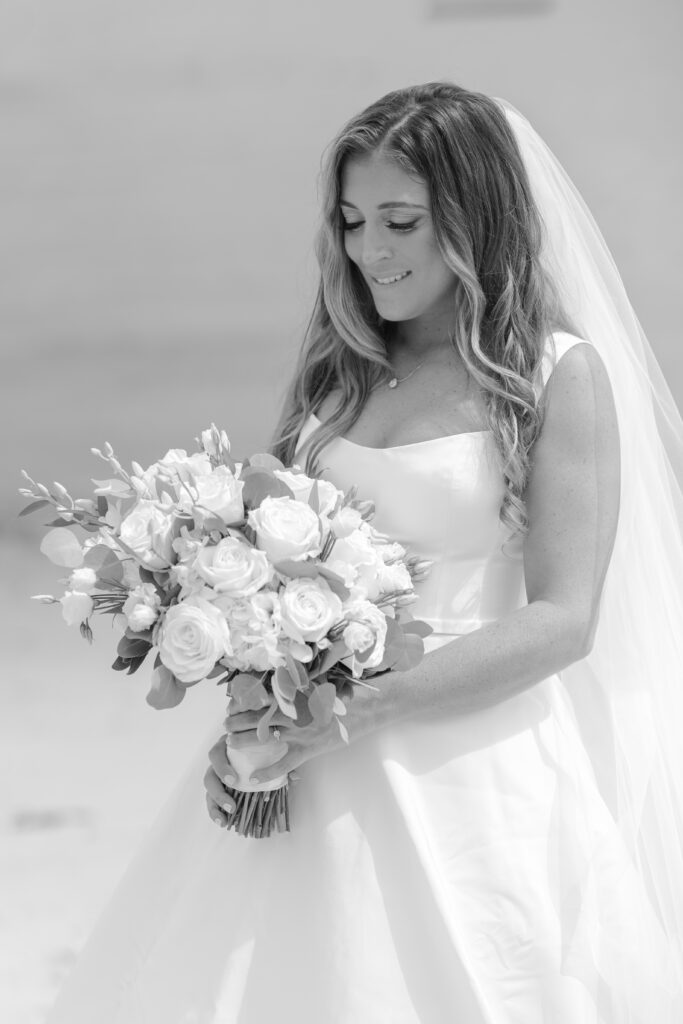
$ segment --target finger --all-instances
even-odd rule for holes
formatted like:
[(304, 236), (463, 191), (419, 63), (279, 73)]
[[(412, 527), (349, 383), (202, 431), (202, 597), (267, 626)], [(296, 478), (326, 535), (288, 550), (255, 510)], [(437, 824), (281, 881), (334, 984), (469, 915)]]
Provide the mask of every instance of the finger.
[(230, 734), (239, 732), (244, 730), (255, 729), (258, 724), (261, 712), (246, 711), (226, 716), (224, 723), (225, 729)]
[(228, 758), (226, 747), (226, 735), (220, 736), (220, 738), (209, 751), (209, 760), (212, 767), (219, 779), (229, 786), (234, 786), (237, 782), (237, 775)]
[(288, 751), (284, 756), (271, 765), (259, 768), (250, 777), (249, 781), (255, 783), (270, 782), (287, 774), (294, 766)]
[(207, 792), (206, 797), (206, 804), (209, 815), (215, 823), (222, 827), (226, 826), (228, 821), (228, 815), (219, 808)]
[(215, 773), (212, 767), (208, 767), (203, 778), (205, 788), (208, 795), (218, 807), (230, 814), (234, 812), (235, 808), (235, 800), (226, 792), (222, 782)]
[[(268, 708), (258, 711), (250, 711), (237, 713), (227, 716), (223, 723), (227, 733), (231, 734), (242, 731), (256, 728)], [(269, 724), (281, 727), (290, 727), (292, 721), (279, 710), (273, 713)]]

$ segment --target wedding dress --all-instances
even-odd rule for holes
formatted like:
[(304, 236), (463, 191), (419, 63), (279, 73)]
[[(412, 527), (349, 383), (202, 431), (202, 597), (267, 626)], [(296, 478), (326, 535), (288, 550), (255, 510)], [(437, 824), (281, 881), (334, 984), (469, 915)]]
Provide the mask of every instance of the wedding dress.
[[(291, 833), (255, 841), (215, 827), (207, 814), (202, 783), (210, 737), (165, 807), (90, 939), (49, 1018), (49, 1024), (449, 1024), (670, 1024), (683, 1020), (670, 947), (646, 888), (601, 796), (562, 675), (553, 675), (513, 698), (473, 714), (424, 714), (305, 763), (291, 787)], [(497, 515), (504, 487), (500, 463), (490, 431), (476, 431), (378, 450), (336, 437), (320, 457), (330, 480), (376, 502), (375, 526), (435, 563), (411, 611), (433, 627), (427, 652), (526, 604), (521, 544), (510, 540)], [(556, 333), (544, 359), (543, 384), (563, 354), (582, 338)], [(300, 447), (318, 423), (312, 415), (300, 434)]]

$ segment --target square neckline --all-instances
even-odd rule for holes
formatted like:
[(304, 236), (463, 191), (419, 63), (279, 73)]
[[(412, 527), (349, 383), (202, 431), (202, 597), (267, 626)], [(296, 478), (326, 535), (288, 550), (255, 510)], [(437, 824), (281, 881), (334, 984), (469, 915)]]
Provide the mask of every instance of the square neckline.
[[(405, 444), (381, 447), (363, 445), (338, 435), (329, 442), (330, 444), (334, 441), (341, 441), (351, 446), (367, 451), (374, 451), (378, 452), (391, 451), (395, 451), (419, 447), (424, 445), (453, 440), (453, 439), (461, 437), (488, 436), (493, 432), (489, 429), (474, 431), (464, 431), (449, 435), (443, 435), (435, 438), (418, 441)], [(310, 417), (316, 421), (320, 426), (323, 423), (315, 413), (310, 413)]]

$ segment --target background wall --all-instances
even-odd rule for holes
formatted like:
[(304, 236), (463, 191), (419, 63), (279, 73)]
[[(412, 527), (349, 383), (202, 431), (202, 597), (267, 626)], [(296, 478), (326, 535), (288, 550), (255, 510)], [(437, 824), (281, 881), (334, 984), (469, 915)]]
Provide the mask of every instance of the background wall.
[(309, 310), (316, 281), (311, 245), (317, 212), (316, 180), (322, 149), (346, 118), (391, 88), (442, 77), (510, 100), (530, 118), (563, 163), (596, 216), (679, 404), (683, 404), (683, 371), (678, 312), (682, 255), (681, 8), (678, 0), (560, 0), (522, 13), (477, 14), (476, 3), (458, 17), (435, 17), (429, 0), (309, 0), (211, 4), (174, 0), (0, 0), (0, 343), (2, 355), (2, 426), (6, 455), (0, 498), (4, 648), (0, 731), (1, 943), (0, 1018), (36, 1023), (159, 804), (211, 723), (221, 723), (221, 693), (199, 692), (168, 716), (154, 714), (144, 702), (145, 678), (113, 676), (108, 669), (114, 642), (101, 622), (93, 649), (63, 625), (56, 610), (30, 604), (28, 594), (58, 589), (54, 568), (37, 553), (38, 523), (16, 519), (20, 466), (47, 482), (54, 476), (83, 495), (99, 469), (88, 448), (109, 439), (123, 459), (151, 460), (168, 446), (192, 447), (194, 435), (212, 419), (229, 429), (235, 452), (266, 446)]

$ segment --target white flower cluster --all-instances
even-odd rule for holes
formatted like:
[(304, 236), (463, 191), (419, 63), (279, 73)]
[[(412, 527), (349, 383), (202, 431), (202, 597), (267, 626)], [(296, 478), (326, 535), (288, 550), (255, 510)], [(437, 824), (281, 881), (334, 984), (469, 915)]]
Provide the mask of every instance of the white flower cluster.
[[(53, 530), (43, 550), (58, 563), (72, 567), (66, 592), (60, 600), (65, 621), (85, 627), (93, 610), (114, 612), (125, 625), (125, 638), (119, 646), (119, 659), (124, 665), (141, 660), (148, 648), (157, 647), (160, 661), (181, 688), (199, 682), (217, 668), (255, 674), (286, 670), (297, 686), (305, 674), (302, 666), (310, 666), (325, 653), (330, 664), (343, 663), (354, 678), (383, 664), (389, 619), (395, 619), (397, 608), (413, 599), (414, 562), (406, 559), (406, 549), (377, 532), (368, 521), (369, 503), (355, 502), (328, 481), (309, 477), (296, 466), (288, 469), (271, 456), (258, 455), (240, 465), (232, 462), (227, 435), (213, 426), (201, 435), (202, 452), (191, 454), (175, 448), (145, 470), (136, 462), (130, 475), (124, 472), (110, 447), (93, 452), (110, 462), (118, 478), (95, 482), (97, 501), (63, 506), (92, 531), (82, 548), (68, 529)], [(292, 696), (279, 687), (275, 696), (292, 716)]]

